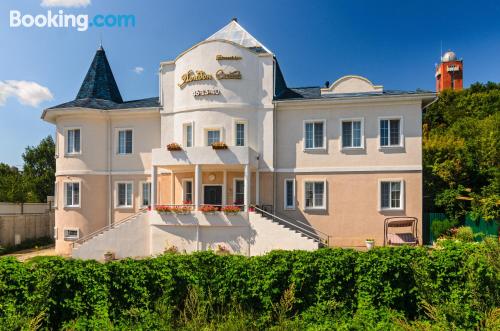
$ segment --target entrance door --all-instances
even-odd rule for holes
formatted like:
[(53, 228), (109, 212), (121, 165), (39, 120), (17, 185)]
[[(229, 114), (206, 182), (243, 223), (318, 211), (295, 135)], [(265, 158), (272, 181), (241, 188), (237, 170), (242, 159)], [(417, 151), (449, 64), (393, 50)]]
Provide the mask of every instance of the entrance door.
[(204, 204), (211, 205), (221, 205), (222, 203), (222, 186), (209, 185), (205, 185), (207, 186), (204, 186)]

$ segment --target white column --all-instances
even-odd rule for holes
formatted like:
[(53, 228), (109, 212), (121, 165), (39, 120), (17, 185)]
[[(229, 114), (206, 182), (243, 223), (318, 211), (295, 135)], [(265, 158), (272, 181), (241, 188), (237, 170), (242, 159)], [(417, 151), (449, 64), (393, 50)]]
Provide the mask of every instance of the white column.
[(200, 206), (201, 202), (201, 197), (200, 193), (201, 183), (202, 178), (201, 177), (201, 167), (198, 163), (195, 166), (195, 170), (194, 189), (194, 201), (195, 209), (198, 210)]
[(248, 211), (248, 207), (250, 203), (250, 199), (251, 187), (250, 189), (251, 183), (251, 176), (250, 167), (247, 163), (247, 165), (245, 165), (244, 176), (244, 190), (245, 194), (244, 195), (244, 199), (245, 211)]
[(258, 167), (256, 170), (256, 199), (255, 203), (256, 205), (260, 205), (260, 173)]
[(222, 196), (222, 204), (223, 206), (227, 205), (227, 170), (223, 170), (223, 179)]
[(157, 204), (157, 166), (152, 166), (151, 173), (151, 209), (154, 210)]

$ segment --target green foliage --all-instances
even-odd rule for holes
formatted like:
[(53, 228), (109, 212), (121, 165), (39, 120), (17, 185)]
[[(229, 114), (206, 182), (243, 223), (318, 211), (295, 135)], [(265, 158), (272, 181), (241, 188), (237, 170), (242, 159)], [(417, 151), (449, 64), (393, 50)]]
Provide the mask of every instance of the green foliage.
[(21, 203), (30, 202), (45, 202), (47, 196), (53, 195), (55, 178), (55, 145), (51, 135), (42, 140), (38, 146), (34, 147), (28, 146), (23, 156), (24, 162), (23, 171), (19, 171), (17, 168), (8, 166), (7, 164), (0, 163), (0, 201), (5, 202)]
[(446, 219), (442, 220), (434, 220), (431, 225), (431, 231), (433, 235), (434, 238), (436, 239), (447, 233), (449, 230), (457, 225), (457, 221), (453, 220)]
[(102, 264), (94, 261), (69, 260), (51, 257), (41, 257), (23, 264), (11, 258), (0, 258), (0, 329), (11, 330), (29, 328), (81, 330), (96, 329), (109, 330), (137, 329), (188, 330), (347, 330), (472, 329), (494, 325), (498, 318), (500, 299), (500, 246), (498, 241), (487, 240), (482, 243), (468, 243), (445, 241), (439, 249), (431, 251), (424, 248), (376, 248), (367, 252), (338, 249), (322, 249), (313, 252), (297, 251), (275, 251), (263, 256), (247, 258), (235, 255), (217, 255), (208, 251), (190, 255), (168, 254), (159, 257), (140, 260), (129, 259)]
[[(457, 92), (448, 90), (441, 93), (437, 102), (426, 109), (424, 116), (423, 156), (424, 176), (424, 195), (430, 199), (427, 207), (430, 211), (436, 207), (446, 212), (448, 217), (458, 220), (467, 212), (472, 212), (476, 218), (481, 217), (486, 220), (499, 220), (500, 212), (499, 204), (500, 198), (500, 129), (500, 84), (490, 83), (484, 84), (475, 83), (468, 89)], [(472, 202), (455, 199), (463, 196), (472, 198)]]
[(455, 235), (454, 235), (456, 239), (460, 240), (464, 242), (472, 242), (475, 240), (475, 236), (471, 227), (462, 226), (464, 227), (459, 227), (456, 231)]

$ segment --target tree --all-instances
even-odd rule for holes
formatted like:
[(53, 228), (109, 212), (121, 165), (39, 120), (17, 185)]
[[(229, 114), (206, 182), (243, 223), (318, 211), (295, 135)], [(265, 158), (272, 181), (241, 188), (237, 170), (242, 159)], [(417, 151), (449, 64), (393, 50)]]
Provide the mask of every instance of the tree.
[(474, 83), (470, 88), (459, 92), (453, 91), (445, 91), (440, 94), (438, 101), (429, 107), (424, 114), (423, 143), (424, 191), (426, 197), (430, 198), (425, 205), (428, 210), (438, 208), (446, 212), (448, 217), (456, 220), (469, 211), (476, 218), (482, 217), (487, 220), (499, 219), (500, 180), (500, 85), (492, 82), (486, 84)]
[(38, 146), (34, 147), (28, 146), (22, 156), (24, 161), (23, 176), (31, 185), (32, 193), (37, 201), (42, 202), (46, 201), (47, 196), (54, 194), (55, 170), (56, 166), (55, 157), (55, 144), (52, 137), (49, 135), (40, 142)]
[(0, 163), (0, 201), (5, 202), (23, 203), (26, 202), (36, 202), (36, 198), (33, 193), (32, 185), (23, 175), (17, 168), (8, 166), (7, 164)]

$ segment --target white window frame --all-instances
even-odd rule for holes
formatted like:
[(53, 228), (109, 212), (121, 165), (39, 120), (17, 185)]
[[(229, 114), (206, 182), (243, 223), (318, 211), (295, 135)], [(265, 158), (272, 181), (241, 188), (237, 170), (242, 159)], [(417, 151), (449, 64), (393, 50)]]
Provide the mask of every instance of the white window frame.
[[(328, 190), (327, 183), (326, 179), (308, 179), (303, 181), (303, 202), (304, 210), (326, 210), (326, 205)], [(310, 207), (306, 206), (306, 183), (318, 183), (320, 182), (324, 183), (324, 190), (323, 197), (322, 206), (314, 206)], [(313, 193), (313, 202), (315, 202), (314, 194), (314, 190)]]
[[(128, 156), (134, 154), (134, 148), (135, 142), (134, 144), (135, 136), (134, 129), (129, 127), (125, 127), (121, 128), (116, 128), (115, 137), (115, 142), (116, 140), (115, 146), (115, 150), (116, 148), (115, 154), (121, 156)], [(120, 153), (120, 149), (119, 146), (120, 142), (119, 139), (119, 135), (121, 131), (132, 131), (132, 140), (131, 153)]]
[[(194, 130), (194, 123), (192, 120), (191, 122), (187, 122), (183, 123), (182, 133), (183, 137), (183, 146), (186, 147), (194, 147), (194, 135), (195, 137)], [(187, 141), (188, 143), (187, 128), (189, 126), (191, 126), (191, 146), (188, 146)]]
[[(378, 122), (378, 131), (377, 135), (378, 145), (379, 149), (395, 149), (404, 148), (405, 144), (404, 137), (405, 139), (404, 132), (404, 123), (403, 116), (382, 116), (384, 117), (379, 117), (377, 118)], [(385, 146), (381, 146), (381, 121), (383, 120), (399, 120), (400, 139), (399, 144), (400, 145), (390, 145), (390, 123), (389, 126), (389, 145)]]
[[(115, 208), (118, 209), (133, 209), (134, 207), (134, 182), (132, 181), (116, 181), (115, 184)], [(132, 194), (131, 201), (132, 205), (119, 205), (119, 184), (131, 184), (132, 188), (131, 189)]]
[[(365, 142), (364, 121), (364, 117), (359, 117), (355, 118), (344, 118), (340, 119), (340, 140), (339, 138), (340, 146), (340, 150), (361, 150), (365, 149)], [(360, 131), (361, 135), (360, 139), (361, 145), (359, 146), (344, 147), (343, 144), (343, 123), (346, 122), (356, 122), (356, 121), (361, 123), (360, 126)], [(352, 124), (351, 127), (352, 129)]]
[[(64, 143), (65, 141), (64, 148), (64, 155), (67, 156), (81, 155), (82, 153), (82, 128), (80, 127), (65, 127), (64, 132)], [(80, 132), (80, 148), (78, 152), (70, 152), (68, 151), (69, 147), (69, 131), (73, 131), (71, 130), (79, 130)]]
[(191, 182), (191, 191), (192, 189), (191, 196), (191, 203), (194, 204), (194, 196), (195, 192), (194, 187), (194, 179), (192, 178), (185, 178), (181, 180), (182, 184), (182, 188), (183, 192), (182, 191), (183, 201), (187, 201), (188, 200), (186, 197), (186, 182)]
[[(63, 228), (63, 236), (65, 241), (75, 241), (79, 239), (80, 237), (80, 232), (79, 228)], [(76, 236), (71, 236), (67, 235), (67, 231), (75, 231), (77, 232)]]
[(59, 188), (58, 190), (59, 183), (56, 181), (54, 184), (54, 199), (53, 208), (57, 208), (58, 204), (58, 196), (59, 194), (58, 195)]
[[(151, 200), (152, 192), (151, 194), (152, 186), (150, 181), (141, 181), (139, 182), (140, 192), (140, 204), (141, 208), (147, 207), (151, 206)], [(150, 204), (146, 205), (143, 204), (144, 200), (144, 195), (143, 186), (145, 184), (149, 184), (150, 186), (149, 199), (149, 203)]]
[(220, 140), (221, 142), (225, 142), (225, 137), (223, 127), (205, 127), (204, 130), (204, 146), (206, 146), (210, 147), (212, 145), (208, 145), (208, 131), (219, 131), (220, 133)]
[[(286, 210), (295, 210), (296, 208), (296, 180), (293, 178), (285, 178), (284, 181), (284, 198), (283, 209)], [(293, 189), (292, 187), (293, 193), (293, 200), (292, 205), (287, 205), (287, 182), (289, 182), (292, 181), (293, 185)]]
[[(236, 119), (234, 120), (233, 121), (233, 140), (234, 146), (243, 147), (249, 146), (248, 145), (248, 121), (243, 119)], [(243, 124), (244, 126), (244, 143), (242, 146), (238, 146), (237, 143), (237, 125), (239, 124)]]
[[(77, 180), (69, 180), (63, 182), (64, 188), (64, 207), (67, 208), (80, 208), (81, 204), (82, 196), (82, 186), (81, 181)], [(67, 202), (67, 184), (79, 184), (79, 189), (78, 204), (74, 204), (68, 205)]]
[[(326, 136), (327, 138), (327, 127), (326, 123), (327, 123), (325, 119), (311, 119), (307, 120), (303, 120), (303, 150), (305, 151), (309, 151), (320, 150), (318, 151), (326, 150), (327, 141)], [(317, 146), (311, 147), (306, 147), (306, 124), (311, 123), (320, 123), (320, 121), (323, 125), (323, 146), (321, 147), (315, 147)], [(314, 143), (314, 131), (313, 133), (313, 145)], [(314, 124), (313, 127), (314, 129)]]
[[(232, 204), (236, 204), (236, 182), (238, 181), (242, 181), (244, 186), (245, 182), (243, 177), (236, 177), (234, 178), (233, 179), (233, 194), (232, 198), (233, 198)], [(243, 198), (243, 202), (242, 200), (241, 204), (244, 204), (245, 196), (246, 192), (246, 188), (244, 187)]]
[[(378, 180), (378, 210), (381, 211), (401, 211), (405, 209), (405, 181), (401, 178), (384, 178)], [(396, 208), (392, 207), (382, 207), (382, 183), (384, 182), (399, 182), (400, 184), (400, 207)], [(391, 199), (389, 195), (389, 201), (391, 201)], [(391, 192), (388, 194), (391, 195)]]

